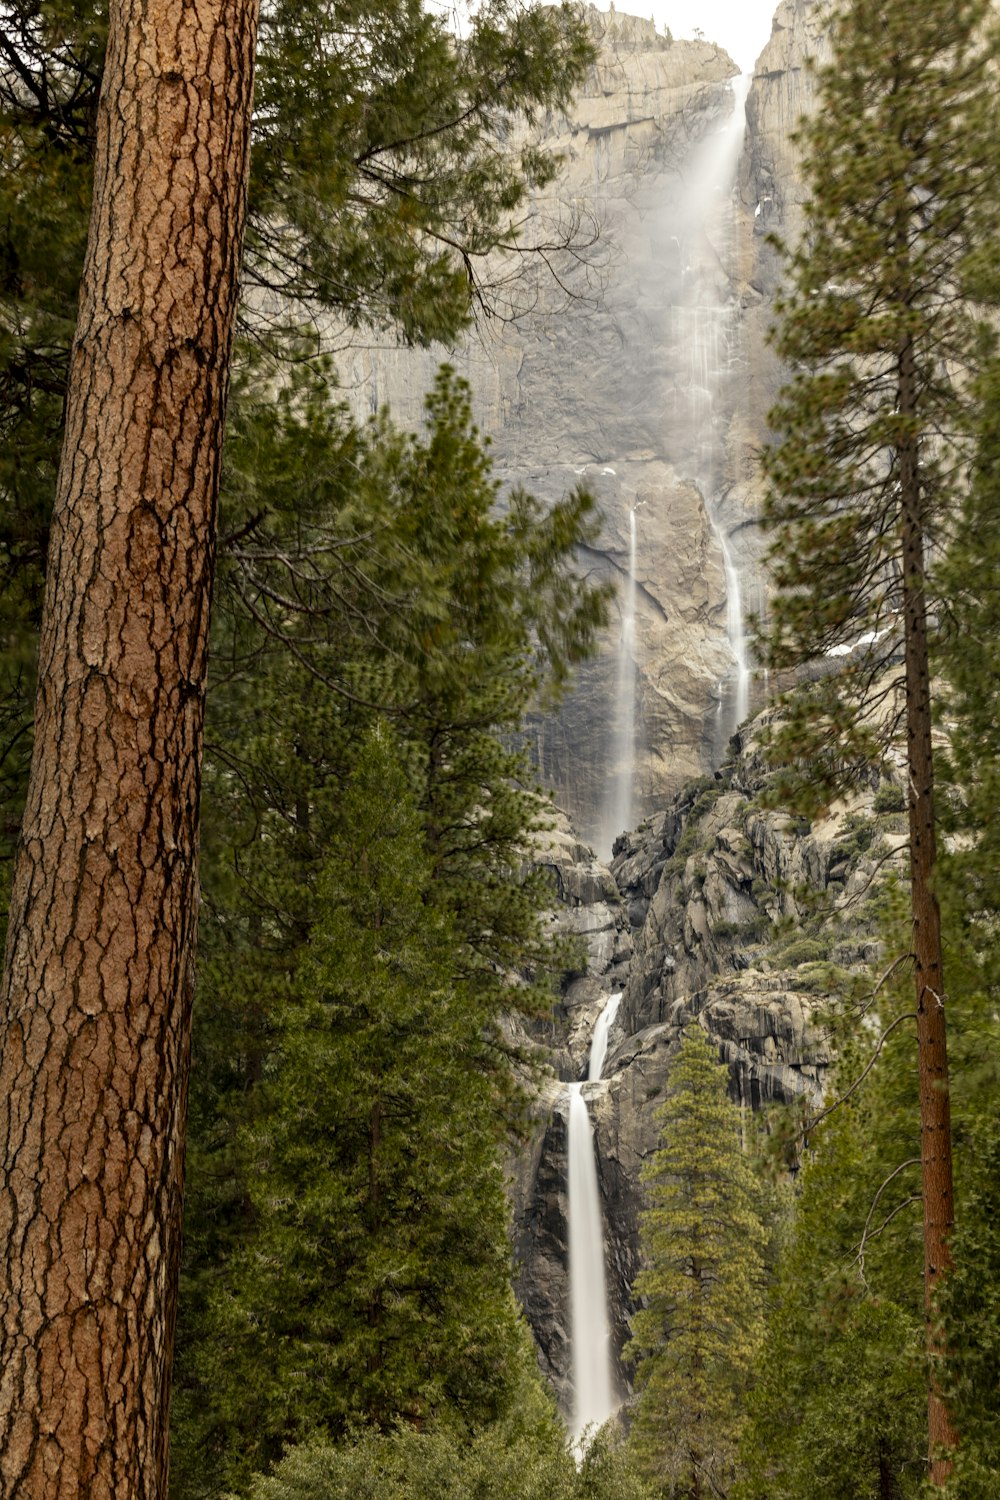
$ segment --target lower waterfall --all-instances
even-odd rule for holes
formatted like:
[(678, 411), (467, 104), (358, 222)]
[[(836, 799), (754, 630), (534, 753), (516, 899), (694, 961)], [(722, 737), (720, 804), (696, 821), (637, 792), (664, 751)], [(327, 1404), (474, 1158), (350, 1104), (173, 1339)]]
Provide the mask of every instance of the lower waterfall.
[[(593, 1135), (582, 1083), (570, 1084), (568, 1136), (568, 1219), (573, 1405), (571, 1428), (574, 1450), (580, 1455), (587, 1428), (598, 1429), (618, 1408), (610, 1334), (604, 1254), (604, 1232)], [(594, 1082), (600, 1077), (606, 1055), (609, 1031), (619, 1008), (621, 994), (611, 995), (596, 1023), (589, 1056), (588, 1080)]]

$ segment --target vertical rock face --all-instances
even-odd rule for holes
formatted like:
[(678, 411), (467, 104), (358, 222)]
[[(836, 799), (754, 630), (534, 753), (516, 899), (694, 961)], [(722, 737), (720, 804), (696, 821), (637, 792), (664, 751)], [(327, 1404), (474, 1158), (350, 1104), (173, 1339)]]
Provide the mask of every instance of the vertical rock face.
[[(537, 857), (560, 870), (560, 926), (581, 936), (582, 955), (549, 1027), (536, 1031), (552, 1071), (534, 1098), (534, 1129), (511, 1169), (519, 1295), (537, 1339), (543, 1368), (568, 1412), (571, 1400), (567, 1238), (566, 1081), (581, 1077), (595, 1022), (611, 992), (623, 991), (602, 1080), (584, 1090), (594, 1124), (606, 1232), (606, 1261), (613, 1335), (627, 1377), (631, 1287), (639, 1266), (640, 1172), (658, 1141), (657, 1113), (685, 1024), (698, 1024), (729, 1068), (730, 1094), (749, 1130), (751, 1113), (767, 1105), (818, 1107), (830, 1058), (823, 1012), (879, 957), (875, 908), (879, 883), (906, 854), (902, 814), (875, 814), (874, 784), (810, 825), (761, 805), (769, 774), (760, 759), (755, 720), (720, 771), (691, 783), (659, 814), (622, 841), (608, 871), (566, 833)], [(905, 769), (893, 773), (902, 788)]]
[[(817, 1018), (825, 999), (822, 957), (850, 970), (872, 955), (874, 941), (862, 922), (843, 938), (784, 954), (768, 942), (779, 918), (797, 915), (791, 889), (806, 886), (835, 904), (869, 880), (856, 808), (807, 833), (752, 805), (760, 771), (751, 745), (716, 776), (741, 710), (731, 594), (736, 580), (744, 616), (763, 610), (757, 452), (781, 376), (766, 340), (781, 263), (767, 236), (797, 234), (802, 196), (792, 132), (813, 97), (806, 56), (823, 57), (825, 41), (813, 0), (782, 0), (746, 99), (746, 134), (741, 129), (743, 87), (730, 58), (711, 43), (668, 43), (647, 20), (588, 11), (601, 54), (569, 118), (550, 117), (545, 136), (565, 158), (553, 199), (534, 202), (524, 238), (543, 245), (575, 217), (580, 252), (550, 256), (554, 277), (537, 268), (513, 287), (515, 321), (487, 324), (463, 349), (420, 352), (356, 347), (338, 364), (360, 411), (388, 403), (401, 426), (416, 426), (436, 362), (448, 357), (471, 382), (478, 422), (491, 435), (497, 475), (551, 499), (582, 481), (596, 492), (605, 516), (601, 537), (581, 565), (634, 586), (620, 591), (620, 616), (562, 712), (533, 725), (542, 772), (571, 818), (538, 850), (560, 902), (552, 921), (580, 939), (580, 959), (553, 1020), (524, 1039), (545, 1050), (551, 1074), (534, 1096), (534, 1125), (511, 1167), (519, 1295), (536, 1337), (541, 1364), (568, 1412), (571, 1400), (566, 1221), (567, 1081), (582, 1078), (593, 1025), (610, 992), (624, 991), (603, 1081), (586, 1088), (598, 1146), (613, 1332), (617, 1350), (626, 1349), (631, 1285), (638, 1266), (639, 1172), (656, 1141), (655, 1117), (684, 1024), (695, 1019), (729, 1065), (732, 1098), (748, 1111), (768, 1101), (816, 1100), (828, 1060)], [(642, 827), (618, 842), (612, 867), (596, 861), (588, 843), (609, 858), (618, 820)], [(634, 791), (626, 816), (612, 793), (625, 770)]]
[[(744, 570), (748, 605), (755, 603), (752, 450), (761, 438), (759, 411), (749, 421), (743, 409), (755, 355), (742, 334), (745, 312), (765, 299), (754, 287), (757, 230), (749, 175), (742, 196), (734, 191), (741, 140), (740, 81), (729, 55), (706, 42), (667, 42), (647, 20), (589, 11), (601, 54), (569, 117), (550, 117), (545, 140), (564, 157), (552, 198), (535, 201), (524, 234), (525, 242), (546, 243), (575, 219), (579, 253), (548, 256), (554, 275), (538, 264), (513, 289), (515, 322), (486, 324), (464, 349), (423, 353), (393, 348), (357, 349), (338, 362), (361, 411), (387, 402), (402, 425), (416, 424), (435, 363), (446, 356), (471, 380), (480, 425), (491, 434), (496, 472), (505, 483), (522, 483), (546, 499), (583, 482), (596, 492), (605, 516), (602, 535), (581, 565), (623, 583), (630, 572), (630, 511), (635, 517), (634, 628), (623, 652), (621, 614), (613, 620), (604, 648), (560, 713), (535, 725), (541, 770), (582, 835), (607, 855), (620, 825), (653, 811), (688, 778), (714, 764), (735, 722), (735, 673), (722, 538)], [(634, 792), (627, 816), (610, 808), (613, 783), (625, 775)], [(629, 741), (634, 740), (634, 764), (619, 765)]]
[[(550, 197), (534, 201), (522, 236), (526, 244), (556, 243), (567, 231), (577, 248), (522, 267), (511, 282), (509, 265), (498, 265), (496, 298), (506, 317), (485, 323), (462, 348), (419, 352), (395, 347), (353, 347), (337, 360), (346, 389), (362, 412), (388, 403), (401, 426), (417, 426), (436, 363), (447, 357), (470, 380), (479, 424), (490, 433), (497, 476), (551, 499), (582, 481), (596, 492), (605, 517), (602, 534), (580, 565), (620, 583), (619, 607), (601, 651), (559, 713), (533, 725), (541, 771), (583, 836), (606, 857), (621, 827), (656, 810), (688, 779), (715, 766), (742, 711), (733, 636), (734, 583), (745, 618), (763, 609), (755, 454), (766, 437), (766, 417), (777, 389), (779, 371), (765, 343), (780, 262), (766, 235), (795, 233), (801, 195), (791, 134), (814, 89), (805, 58), (823, 53), (823, 34), (814, 0), (782, 0), (746, 100), (746, 135), (742, 130), (744, 84), (728, 54), (707, 42), (668, 42), (648, 20), (587, 11), (601, 53), (569, 116), (550, 116), (543, 137), (564, 159)], [(623, 617), (628, 597), (635, 610), (627, 630)], [(634, 568), (630, 546), (631, 512), (635, 523)], [(631, 798), (615, 794), (624, 781)]]
[[(739, 191), (742, 208), (752, 226), (752, 253), (749, 277), (742, 304), (742, 332), (750, 374), (739, 400), (739, 419), (747, 433), (762, 441), (767, 432), (767, 413), (775, 399), (781, 377), (778, 362), (767, 347), (768, 330), (773, 318), (773, 300), (781, 277), (781, 257), (768, 238), (773, 235), (793, 245), (802, 227), (801, 207), (806, 195), (799, 171), (801, 155), (792, 137), (802, 117), (814, 108), (816, 81), (812, 66), (829, 60), (829, 42), (823, 19), (824, 6), (816, 0), (781, 0), (773, 20), (771, 37), (758, 58), (747, 102), (747, 129), (739, 173)], [(751, 577), (751, 606), (759, 611), (764, 602), (762, 591)]]
[[(810, 829), (756, 806), (763, 773), (751, 733), (717, 773), (734, 719), (723, 544), (738, 572), (746, 611), (764, 608), (755, 517), (760, 494), (750, 455), (763, 440), (781, 374), (765, 340), (781, 267), (769, 234), (793, 241), (801, 226), (802, 192), (792, 131), (813, 102), (814, 82), (805, 58), (827, 55), (818, 7), (809, 0), (783, 0), (746, 99), (747, 130), (739, 168), (737, 197), (695, 223), (679, 184), (726, 122), (730, 96), (718, 79), (686, 80), (663, 116), (644, 108), (669, 102), (648, 80), (660, 76), (664, 48), (641, 23), (617, 23), (594, 81), (608, 84), (603, 100), (580, 105), (575, 158), (603, 161), (597, 176), (629, 255), (628, 275), (611, 266), (604, 306), (590, 315), (572, 309), (566, 327), (592, 384), (578, 407), (572, 365), (551, 390), (552, 354), (566, 348), (556, 328), (524, 343), (519, 373), (523, 444), (537, 411), (546, 435), (521, 473), (539, 489), (559, 478), (561, 454), (597, 488), (608, 518), (597, 564), (621, 568), (627, 553), (629, 508), (638, 507), (636, 702), (642, 728), (637, 745), (636, 832), (616, 842), (611, 891), (586, 854), (583, 879), (569, 869), (580, 851), (565, 834), (558, 890), (571, 900), (559, 919), (587, 938), (586, 971), (568, 984), (549, 1039), (556, 1076), (578, 1078), (594, 1021), (610, 991), (624, 990), (603, 1083), (589, 1088), (605, 1210), (607, 1265), (614, 1337), (627, 1375), (628, 1324), (638, 1253), (641, 1165), (656, 1146), (656, 1116), (684, 1024), (697, 1022), (729, 1065), (731, 1098), (748, 1114), (766, 1103), (817, 1103), (829, 1058), (820, 1019), (831, 988), (875, 958), (878, 945), (863, 900), (899, 835), (873, 815), (870, 792)], [(571, 1402), (566, 1243), (565, 1092), (553, 1078), (539, 1094), (532, 1146), (516, 1164), (513, 1189), (520, 1293), (539, 1345), (541, 1362), (567, 1410)], [(615, 640), (565, 713), (540, 727), (543, 764), (587, 835), (605, 837), (599, 811), (615, 738), (599, 707), (611, 699)], [(811, 920), (814, 934), (795, 943), (776, 937), (776, 923)], [(710, 380), (697, 362), (715, 339), (716, 372)], [(732, 371), (719, 370), (719, 332), (735, 356)], [(699, 386), (711, 394), (710, 420), (699, 428)], [(809, 918), (809, 891), (837, 921)], [(611, 124), (599, 148), (592, 137), (599, 119)], [(609, 332), (618, 330), (617, 368)]]

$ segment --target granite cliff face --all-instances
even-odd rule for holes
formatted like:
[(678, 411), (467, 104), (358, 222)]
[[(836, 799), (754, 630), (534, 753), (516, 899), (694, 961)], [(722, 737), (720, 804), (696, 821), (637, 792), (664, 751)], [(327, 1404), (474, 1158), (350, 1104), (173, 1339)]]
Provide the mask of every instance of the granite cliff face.
[[(545, 124), (545, 138), (564, 158), (552, 198), (535, 202), (524, 238), (545, 243), (557, 225), (578, 220), (580, 254), (550, 256), (554, 276), (538, 265), (513, 293), (515, 321), (487, 323), (464, 348), (421, 353), (395, 348), (355, 348), (337, 362), (360, 410), (388, 402), (402, 425), (415, 424), (437, 360), (448, 356), (471, 381), (477, 418), (491, 436), (497, 476), (550, 499), (582, 481), (595, 490), (605, 515), (602, 536), (582, 565), (620, 582), (623, 612), (630, 582), (635, 619), (626, 641), (620, 616), (563, 711), (534, 725), (542, 772), (583, 837), (609, 856), (613, 837), (715, 764), (742, 710), (734, 640), (733, 589), (740, 589), (742, 616), (760, 607), (754, 457), (776, 381), (762, 341), (776, 272), (763, 235), (796, 191), (785, 179), (787, 126), (803, 87), (792, 55), (804, 25), (788, 4), (790, 18), (764, 53), (775, 58), (746, 101), (752, 128), (741, 157), (743, 84), (727, 54), (707, 42), (667, 42), (647, 20), (589, 11), (602, 52), (569, 117), (553, 115)], [(591, 225), (600, 229), (596, 245), (586, 245)]]
[(844, 913), (870, 877), (869, 847), (894, 836), (873, 818), (869, 796), (808, 831), (756, 805), (763, 772), (750, 729), (733, 755), (729, 737), (762, 696), (751, 680), (741, 622), (766, 607), (760, 562), (758, 450), (781, 375), (765, 341), (781, 266), (768, 234), (795, 237), (802, 198), (792, 133), (814, 90), (804, 59), (824, 54), (819, 9), (811, 0), (782, 0), (749, 90), (726, 53), (706, 42), (667, 42), (647, 20), (588, 11), (601, 53), (569, 117), (552, 115), (543, 129), (565, 162), (552, 196), (533, 203), (524, 238), (543, 245), (570, 225), (578, 253), (555, 252), (504, 291), (506, 267), (497, 265), (498, 298), (510, 317), (486, 323), (462, 348), (424, 352), (354, 345), (337, 359), (346, 390), (362, 413), (388, 402), (399, 425), (417, 426), (436, 363), (447, 357), (470, 382), (478, 422), (491, 436), (496, 476), (551, 499), (582, 481), (595, 491), (605, 516), (601, 537), (580, 565), (620, 582), (619, 609), (602, 651), (560, 713), (532, 725), (543, 775), (569, 816), (535, 855), (553, 877), (555, 925), (579, 936), (581, 957), (553, 1018), (521, 1039), (541, 1050), (550, 1073), (534, 1094), (532, 1127), (511, 1168), (519, 1295), (536, 1337), (540, 1361), (567, 1412), (571, 1401), (566, 1218), (567, 1081), (584, 1077), (591, 1033), (609, 994), (623, 994), (603, 1081), (584, 1087), (596, 1130), (615, 1346), (626, 1347), (631, 1284), (638, 1266), (639, 1170), (656, 1143), (655, 1116), (684, 1024), (696, 1020), (729, 1065), (731, 1096), (748, 1112), (765, 1103), (818, 1100), (829, 1059), (819, 1018), (834, 971), (849, 975), (874, 955), (873, 934), (852, 915), (795, 945), (781, 942), (782, 922), (809, 916), (806, 895)]
[[(613, 1334), (626, 1389), (630, 1288), (638, 1267), (639, 1174), (657, 1139), (655, 1119), (684, 1024), (698, 1023), (729, 1067), (731, 1096), (749, 1118), (762, 1105), (819, 1102), (830, 1058), (821, 1016), (830, 996), (878, 956), (865, 895), (902, 840), (891, 817), (873, 813), (874, 786), (811, 827), (760, 806), (767, 774), (757, 747), (759, 719), (726, 747), (740, 714), (731, 602), (734, 571), (744, 613), (763, 609), (754, 454), (781, 376), (765, 340), (781, 263), (767, 236), (796, 237), (803, 196), (791, 132), (814, 98), (806, 57), (824, 58), (819, 8), (806, 0), (783, 0), (746, 99), (746, 135), (737, 154), (729, 60), (709, 47), (666, 46), (647, 23), (605, 17), (604, 54), (572, 122), (560, 122), (575, 182), (596, 182), (617, 249), (600, 307), (574, 306), (517, 334), (516, 384), (503, 386), (497, 359), (495, 391), (509, 393), (496, 450), (503, 469), (545, 494), (579, 476), (596, 487), (608, 518), (593, 566), (634, 573), (635, 831), (619, 838), (607, 867), (566, 828), (538, 856), (553, 872), (560, 928), (578, 932), (585, 954), (542, 1041), (552, 1073), (535, 1097), (534, 1129), (511, 1174), (519, 1293), (538, 1342), (540, 1361), (568, 1413), (571, 1404), (566, 1222), (567, 1080), (584, 1077), (590, 1035), (609, 994), (622, 993), (603, 1080), (584, 1087), (593, 1122), (603, 1201)], [(539, 726), (542, 765), (580, 830), (606, 853), (614, 832), (606, 812), (620, 739), (612, 720), (622, 678), (615, 635), (564, 714)], [(630, 511), (636, 522), (634, 571), (630, 567)]]
[[(757, 745), (767, 712), (752, 723), (717, 774), (688, 784), (665, 808), (620, 842), (609, 870), (564, 832), (537, 858), (559, 872), (560, 927), (579, 933), (583, 952), (550, 1026), (535, 1033), (552, 1071), (535, 1096), (532, 1132), (512, 1168), (518, 1291), (536, 1337), (543, 1367), (568, 1412), (571, 1400), (566, 1225), (566, 1081), (583, 1077), (593, 1024), (611, 993), (622, 993), (603, 1079), (584, 1088), (593, 1121), (607, 1234), (606, 1259), (615, 1344), (624, 1357), (622, 1384), (627, 1384), (627, 1342), (632, 1283), (637, 1271), (641, 1164), (656, 1147), (656, 1109), (662, 1101), (683, 1026), (693, 1021), (702, 1028), (729, 1069), (730, 1093), (749, 1126), (751, 1113), (769, 1105), (819, 1105), (830, 1058), (823, 1017), (832, 997), (842, 992), (879, 957), (876, 923), (868, 898), (886, 872), (905, 857), (904, 814), (874, 812), (878, 779), (811, 825), (760, 805), (769, 778)], [(890, 771), (901, 802), (904, 771)]]

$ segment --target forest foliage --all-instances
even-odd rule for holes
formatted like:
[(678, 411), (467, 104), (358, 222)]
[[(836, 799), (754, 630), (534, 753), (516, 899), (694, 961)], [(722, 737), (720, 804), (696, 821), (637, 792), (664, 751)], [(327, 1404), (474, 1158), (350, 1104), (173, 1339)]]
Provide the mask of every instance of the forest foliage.
[[(900, 980), (886, 985), (853, 1030), (841, 1014), (835, 1089), (851, 1097), (803, 1141), (795, 1192), (767, 1198), (742, 1151), (720, 1071), (696, 1036), (683, 1039), (650, 1168), (634, 1337), (639, 1392), (630, 1442), (603, 1434), (578, 1469), (540, 1379), (513, 1293), (501, 1160), (519, 1109), (507, 1012), (543, 1013), (570, 956), (545, 929), (549, 888), (528, 857), (549, 810), (521, 744), (525, 714), (557, 697), (593, 647), (609, 601), (575, 566), (597, 518), (585, 489), (545, 508), (520, 489), (501, 494), (464, 385), (446, 367), (428, 396), (424, 431), (401, 434), (386, 413), (360, 423), (338, 399), (335, 367), (317, 354), (316, 310), (420, 344), (453, 337), (479, 315), (516, 316), (524, 288), (488, 257), (515, 242), (526, 195), (556, 171), (543, 152), (507, 146), (513, 119), (564, 105), (593, 54), (573, 12), (484, 5), (461, 44), (417, 1), (283, 0), (264, 9), (244, 309), (226, 451), (204, 798), (201, 923), (183, 1279), (173, 1413), (173, 1493), (190, 1499), (230, 1491), (257, 1500), (472, 1495), (507, 1500), (915, 1497), (925, 1489), (927, 1356), (920, 1257), (917, 1074)], [(776, 410), (768, 521), (779, 534), (769, 660), (782, 669), (863, 645), (791, 698), (772, 748), (806, 801), (820, 806), (869, 767), (899, 727), (886, 708), (900, 637), (899, 453), (917, 443), (932, 649), (947, 737), (938, 822), (949, 837), (934, 879), (945, 935), (958, 1210), (930, 1370), (961, 1436), (947, 1492), (972, 1500), (997, 1494), (1000, 1399), (997, 1077), (997, 477), (1000, 471), (995, 334), (998, 147), (988, 84), (998, 46), (981, 3), (927, 1), (918, 15), (856, 0), (835, 66), (821, 76), (822, 125), (806, 131), (815, 188), (803, 246), (792, 258), (777, 351), (796, 371)], [(87, 212), (106, 17), (101, 4), (7, 0), (0, 32), (0, 841), (11, 851), (30, 750), (34, 646)], [(899, 350), (915, 351), (913, 403), (901, 409)], [(883, 938), (908, 953), (909, 932), (886, 905)]]

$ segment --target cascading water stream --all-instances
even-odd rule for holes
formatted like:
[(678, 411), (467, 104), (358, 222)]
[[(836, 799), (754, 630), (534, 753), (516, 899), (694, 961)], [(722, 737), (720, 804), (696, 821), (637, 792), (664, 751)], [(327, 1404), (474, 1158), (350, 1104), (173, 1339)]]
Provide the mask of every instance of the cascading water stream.
[[(587, 1430), (599, 1428), (618, 1409), (610, 1335), (604, 1255), (604, 1232), (593, 1135), (582, 1083), (569, 1085), (568, 1164), (568, 1193), (569, 1267), (573, 1390), (572, 1438), (575, 1451), (582, 1456)], [(596, 1023), (589, 1056), (588, 1081), (593, 1082), (600, 1078), (607, 1052), (609, 1030), (618, 1012), (621, 994), (611, 996)]]
[(628, 568), (621, 594), (622, 607), (621, 628), (618, 651), (612, 744), (611, 783), (604, 805), (602, 821), (601, 855), (610, 860), (614, 840), (619, 833), (632, 827), (633, 792), (635, 776), (636, 729), (636, 674), (635, 651), (636, 626), (637, 506), (629, 509), (629, 541)]
[[(734, 109), (725, 126), (705, 142), (691, 172), (691, 187), (679, 227), (678, 249), (685, 264), (672, 317), (679, 381), (686, 394), (682, 419), (691, 425), (690, 459), (693, 478), (698, 487), (722, 555), (726, 592), (726, 631), (735, 666), (726, 691), (720, 690), (719, 713), (728, 708), (726, 734), (744, 720), (749, 712), (750, 667), (740, 580), (729, 539), (719, 513), (724, 448), (719, 429), (718, 397), (739, 363), (734, 303), (719, 287), (718, 276), (705, 273), (705, 263), (712, 269), (725, 264), (736, 221), (731, 190), (745, 132), (748, 76), (733, 81)], [(711, 249), (700, 265), (692, 247), (706, 244)]]
[(739, 577), (733, 558), (729, 541), (722, 527), (713, 522), (722, 552), (727, 592), (727, 633), (736, 663), (736, 680), (733, 701), (734, 728), (738, 726), (747, 718), (749, 710), (750, 667), (742, 604), (742, 595)]

